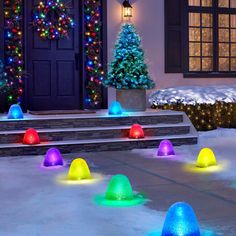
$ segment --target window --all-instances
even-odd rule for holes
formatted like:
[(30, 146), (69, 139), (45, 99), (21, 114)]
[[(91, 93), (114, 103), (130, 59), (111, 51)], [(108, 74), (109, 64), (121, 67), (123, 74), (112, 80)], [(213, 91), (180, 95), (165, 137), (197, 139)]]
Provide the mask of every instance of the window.
[(188, 0), (187, 13), (187, 35), (188, 42), (185, 51), (188, 55), (184, 70), (187, 73), (214, 73), (236, 73), (236, 0)]

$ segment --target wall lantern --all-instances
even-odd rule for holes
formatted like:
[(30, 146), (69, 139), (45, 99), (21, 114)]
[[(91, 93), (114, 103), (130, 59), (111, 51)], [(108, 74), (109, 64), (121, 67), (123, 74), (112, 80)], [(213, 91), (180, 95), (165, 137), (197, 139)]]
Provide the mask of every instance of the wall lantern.
[(123, 5), (123, 16), (124, 18), (128, 18), (132, 17), (132, 8), (133, 8), (129, 1), (130, 0), (124, 0)]

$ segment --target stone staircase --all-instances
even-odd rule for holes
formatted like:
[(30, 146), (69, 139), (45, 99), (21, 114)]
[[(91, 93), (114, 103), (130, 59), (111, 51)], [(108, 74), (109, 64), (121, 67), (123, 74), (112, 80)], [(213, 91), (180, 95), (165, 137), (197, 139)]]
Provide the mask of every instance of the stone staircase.
[[(107, 111), (103, 110), (95, 114), (73, 115), (53, 115), (35, 116), (26, 114), (24, 119), (19, 121), (13, 120), (7, 120), (5, 115), (0, 116), (0, 156), (38, 155), (45, 154), (48, 148), (53, 147), (58, 147), (62, 153), (67, 153), (91, 151), (126, 150), (138, 148), (150, 148), (157, 147), (161, 140), (168, 139), (172, 141), (174, 145), (192, 144), (196, 144), (198, 139), (198, 135), (195, 129), (185, 113), (172, 111), (163, 111), (149, 110), (145, 112), (132, 113), (128, 113), (121, 116), (108, 116)], [(21, 144), (25, 130), (29, 128), (34, 128), (38, 131), (41, 141), (39, 145), (32, 146)], [(145, 134), (145, 138), (137, 140), (129, 139), (128, 137), (130, 126), (135, 123), (142, 124)]]

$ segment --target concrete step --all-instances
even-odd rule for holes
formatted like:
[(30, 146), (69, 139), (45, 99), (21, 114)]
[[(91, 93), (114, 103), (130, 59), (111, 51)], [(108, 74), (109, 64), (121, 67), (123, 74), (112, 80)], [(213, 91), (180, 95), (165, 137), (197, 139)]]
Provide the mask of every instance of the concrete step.
[(102, 151), (129, 150), (133, 149), (148, 148), (156, 148), (162, 140), (167, 139), (171, 140), (174, 145), (189, 145), (197, 143), (198, 137), (195, 132), (191, 131), (191, 133), (187, 134), (174, 135), (170, 136), (161, 136), (147, 137), (143, 139), (135, 140), (127, 138), (92, 139), (84, 140), (55, 141), (48, 142), (42, 143), (38, 145), (32, 146), (21, 144), (13, 143), (15, 144), (0, 144), (0, 156), (10, 156), (33, 155), (44, 155), (50, 147), (56, 147), (60, 149), (62, 153), (76, 153), (81, 152)]
[[(98, 139), (121, 138), (125, 138), (129, 136), (130, 126), (112, 126), (110, 127), (96, 127), (74, 128), (50, 129), (41, 129), (37, 130), (39, 134), (40, 138), (42, 142), (54, 141), (58, 141), (92, 139)], [(185, 122), (175, 124), (167, 124), (147, 125), (143, 125), (144, 132), (146, 137), (153, 136), (169, 136), (179, 134), (186, 134), (190, 132), (191, 123)], [(0, 144), (17, 143), (21, 143), (25, 132), (25, 130), (12, 130), (10, 131), (0, 131)]]
[(95, 127), (125, 126), (130, 126), (135, 123), (138, 123), (144, 125), (169, 124), (175, 124), (183, 122), (183, 112), (149, 110), (145, 112), (126, 113), (121, 116), (111, 116), (107, 115), (107, 111), (102, 110), (94, 114), (70, 115), (54, 115), (34, 116), (29, 114), (25, 114), (24, 119), (20, 120), (8, 120), (4, 114), (0, 116), (0, 131), (21, 130), (25, 130), (29, 128), (42, 129), (53, 129), (72, 128)]

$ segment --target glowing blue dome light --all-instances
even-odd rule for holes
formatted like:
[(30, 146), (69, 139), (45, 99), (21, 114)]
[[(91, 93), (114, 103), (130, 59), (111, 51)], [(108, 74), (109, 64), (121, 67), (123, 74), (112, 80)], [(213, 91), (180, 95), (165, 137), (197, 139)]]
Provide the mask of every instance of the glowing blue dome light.
[(24, 117), (22, 110), (20, 106), (21, 105), (15, 104), (11, 105), (11, 106), (8, 113), (8, 119), (23, 119)]
[(165, 220), (161, 236), (200, 236), (200, 231), (197, 219), (193, 209), (189, 204), (181, 202), (180, 202), (173, 204), (169, 209)]
[(122, 107), (120, 103), (116, 101), (113, 101), (110, 106), (109, 109), (109, 115), (121, 115), (122, 113)]

